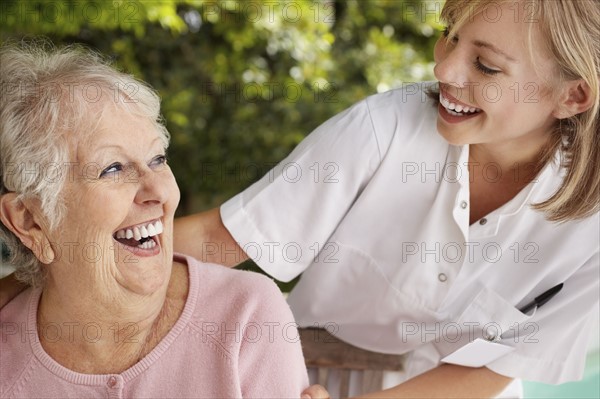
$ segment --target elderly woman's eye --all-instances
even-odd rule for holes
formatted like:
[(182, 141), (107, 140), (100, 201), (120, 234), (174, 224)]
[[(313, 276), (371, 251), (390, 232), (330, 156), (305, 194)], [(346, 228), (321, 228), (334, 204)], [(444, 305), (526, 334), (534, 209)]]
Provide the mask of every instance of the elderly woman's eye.
[(153, 159), (150, 165), (153, 166), (158, 166), (163, 165), (167, 163), (167, 160), (166, 155), (160, 155), (153, 158)]
[(119, 172), (123, 170), (123, 165), (119, 163), (113, 163), (102, 171), (99, 176), (100, 178), (105, 176), (109, 174)]

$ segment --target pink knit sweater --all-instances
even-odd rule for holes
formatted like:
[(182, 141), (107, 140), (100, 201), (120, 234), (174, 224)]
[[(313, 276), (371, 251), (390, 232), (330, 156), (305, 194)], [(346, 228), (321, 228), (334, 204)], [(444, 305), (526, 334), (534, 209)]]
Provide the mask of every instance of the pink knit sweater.
[[(28, 289), (15, 298), (0, 311), (0, 397), (39, 398), (211, 398), (299, 398), (308, 381), (296, 327), (292, 315), (279, 290), (268, 278), (255, 273), (232, 270), (218, 265), (204, 264), (190, 257), (176, 256), (177, 260), (188, 264), (190, 281), (188, 297), (182, 315), (172, 329), (148, 355), (135, 365), (119, 374), (93, 375), (74, 372), (60, 365), (49, 356), (40, 345), (36, 322), (36, 316), (41, 290)], [(50, 339), (56, 339), (57, 334), (86, 334), (87, 339), (94, 339), (100, 334), (113, 334), (115, 330), (101, 331), (91, 323), (83, 326), (54, 326), (46, 331), (39, 331)]]

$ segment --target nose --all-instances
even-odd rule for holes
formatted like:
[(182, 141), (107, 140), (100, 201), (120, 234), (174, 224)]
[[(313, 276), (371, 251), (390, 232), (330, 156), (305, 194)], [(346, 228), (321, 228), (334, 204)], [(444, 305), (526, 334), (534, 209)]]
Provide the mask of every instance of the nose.
[(447, 43), (445, 39), (441, 37), (435, 45), (434, 54), (434, 59), (436, 63), (434, 70), (434, 75), (439, 82), (458, 87), (465, 87), (468, 82), (467, 74), (469, 65), (467, 57), (459, 44)]
[(151, 204), (158, 205), (164, 204), (172, 194), (173, 186), (174, 186), (169, 178), (167, 170), (158, 172), (147, 167), (138, 171), (137, 177), (139, 182), (135, 200), (138, 204), (151, 205)]

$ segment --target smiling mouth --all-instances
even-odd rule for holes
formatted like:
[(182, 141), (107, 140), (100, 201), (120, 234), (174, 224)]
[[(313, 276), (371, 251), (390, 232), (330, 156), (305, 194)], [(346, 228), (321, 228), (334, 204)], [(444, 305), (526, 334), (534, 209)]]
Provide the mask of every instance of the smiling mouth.
[(452, 116), (469, 116), (477, 114), (481, 112), (482, 110), (478, 108), (455, 103), (445, 97), (440, 92), (439, 99), (440, 103), (443, 108)]
[(158, 245), (158, 237), (163, 231), (163, 225), (160, 219), (139, 225), (128, 227), (119, 230), (113, 234), (113, 238), (118, 242), (125, 246), (140, 249), (150, 250)]

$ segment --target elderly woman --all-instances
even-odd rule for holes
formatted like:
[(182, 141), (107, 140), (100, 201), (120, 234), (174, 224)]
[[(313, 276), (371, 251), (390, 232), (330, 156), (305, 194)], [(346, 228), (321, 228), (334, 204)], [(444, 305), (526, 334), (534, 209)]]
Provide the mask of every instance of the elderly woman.
[(170, 137), (159, 119), (159, 98), (147, 85), (111, 68), (96, 55), (80, 49), (47, 50), (35, 45), (28, 48), (12, 46), (1, 49), (0, 71), (2, 90), (0, 104), (1, 214), (0, 239), (7, 243), (20, 280), (31, 285), (1, 310), (0, 396), (5, 397), (235, 397), (278, 398), (299, 397), (308, 382), (293, 316), (275, 285), (265, 277), (199, 262), (191, 257), (172, 254), (173, 216), (179, 200), (178, 187), (164, 155)]

